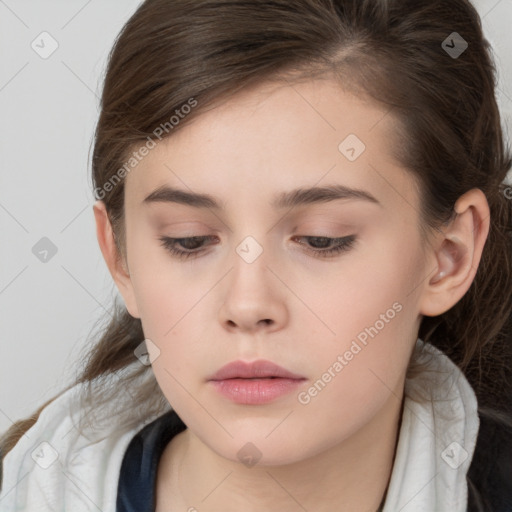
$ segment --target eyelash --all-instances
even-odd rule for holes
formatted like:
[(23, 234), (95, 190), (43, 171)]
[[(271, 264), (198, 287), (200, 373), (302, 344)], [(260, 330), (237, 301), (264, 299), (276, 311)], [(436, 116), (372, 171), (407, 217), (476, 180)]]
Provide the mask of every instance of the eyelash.
[[(317, 239), (338, 242), (335, 247), (325, 250), (311, 249), (309, 248), (305, 249), (316, 257), (325, 258), (332, 257), (349, 250), (353, 247), (356, 238), (355, 234), (338, 238), (333, 238), (318, 236), (304, 236), (296, 237), (294, 238)], [(174, 256), (182, 259), (186, 259), (197, 256), (202, 252), (201, 250), (189, 251), (180, 250), (176, 248), (176, 243), (180, 241), (202, 240), (214, 238), (210, 236), (196, 236), (194, 237), (175, 238), (167, 237), (160, 237), (161, 245)]]

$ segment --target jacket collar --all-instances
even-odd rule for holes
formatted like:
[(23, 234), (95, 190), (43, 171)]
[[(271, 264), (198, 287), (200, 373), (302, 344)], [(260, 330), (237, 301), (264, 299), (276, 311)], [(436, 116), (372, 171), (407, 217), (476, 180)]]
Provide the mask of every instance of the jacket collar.
[(466, 477), (475, 448), (479, 425), (476, 396), (465, 376), (450, 359), (432, 345), (418, 338), (412, 357), (418, 362), (425, 364), (425, 370), (405, 382), (405, 394), (402, 419), (394, 463), (383, 512), (429, 512), (436, 511), (467, 512), (467, 488)]

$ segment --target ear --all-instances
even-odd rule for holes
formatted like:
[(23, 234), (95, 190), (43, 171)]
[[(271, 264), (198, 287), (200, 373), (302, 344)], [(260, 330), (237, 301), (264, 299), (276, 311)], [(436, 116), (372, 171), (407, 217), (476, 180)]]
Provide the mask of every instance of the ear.
[(444, 226), (431, 244), (432, 252), (428, 260), (433, 269), (433, 275), (426, 283), (420, 302), (420, 313), (427, 316), (436, 316), (444, 313), (457, 303), (464, 295), (470, 287), (476, 274), (489, 229), (490, 221), (490, 212), (487, 200), (484, 193), (479, 189), (472, 189), (460, 197), (455, 204), (454, 208), (456, 215), (448, 226)]
[(135, 318), (140, 318), (137, 306), (133, 287), (129, 272), (127, 263), (119, 252), (116, 245), (112, 227), (106, 209), (104, 202), (98, 200), (93, 206), (96, 225), (96, 230), (98, 242), (102, 253), (108, 268), (125, 303), (127, 309), (131, 316)]

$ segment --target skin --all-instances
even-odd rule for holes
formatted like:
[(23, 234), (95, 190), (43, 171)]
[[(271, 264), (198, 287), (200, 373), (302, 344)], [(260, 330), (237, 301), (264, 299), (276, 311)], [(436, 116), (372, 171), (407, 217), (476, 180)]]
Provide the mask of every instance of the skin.
[[(158, 145), (127, 175), (125, 193), (127, 260), (118, 257), (103, 202), (94, 205), (99, 246), (130, 314), (141, 319), (153, 361), (152, 368), (163, 393), (188, 427), (167, 445), (157, 471), (157, 511), (278, 511), (377, 510), (389, 482), (400, 423), (405, 374), (423, 315), (440, 315), (460, 300), (475, 276), (489, 227), (489, 209), (483, 192), (474, 188), (454, 205), (458, 215), (446, 228), (433, 232), (428, 245), (420, 237), (419, 193), (411, 174), (392, 159), (388, 145), (397, 121), (382, 107), (342, 90), (329, 78), (294, 84), (265, 83), (240, 93), (198, 117)], [(237, 405), (215, 391), (206, 379), (226, 363), (236, 360), (268, 359), (307, 379), (297, 390), (265, 405)], [(380, 204), (352, 198), (275, 210), (269, 205), (274, 194), (298, 187), (320, 186), (337, 183), (370, 192)], [(306, 404), (299, 403), (298, 392), (308, 390), (366, 328), (374, 325), (397, 302), (403, 307), (329, 383)], [(171, 203), (141, 204), (144, 198), (162, 184), (215, 196), (224, 207), (224, 212)], [(199, 257), (182, 260), (168, 253), (157, 237), (209, 236), (215, 239), (205, 241)], [(310, 251), (320, 247), (305, 236), (343, 237), (354, 234), (357, 238), (351, 249), (329, 257), (316, 256)], [(366, 145), (366, 150), (351, 163), (337, 147), (352, 132)], [(246, 236), (252, 236), (264, 251), (253, 263), (247, 263), (235, 250)], [(248, 467), (239, 460), (236, 453), (250, 441), (262, 454), (256, 466)]]

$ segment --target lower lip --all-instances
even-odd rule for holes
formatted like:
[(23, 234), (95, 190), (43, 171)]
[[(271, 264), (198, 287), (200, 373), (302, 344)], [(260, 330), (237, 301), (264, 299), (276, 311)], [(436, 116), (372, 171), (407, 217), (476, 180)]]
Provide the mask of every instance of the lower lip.
[(261, 379), (228, 379), (215, 381), (215, 380), (210, 381), (217, 391), (237, 404), (255, 405), (267, 403), (296, 389), (300, 385), (307, 379), (271, 378), (263, 378)]

